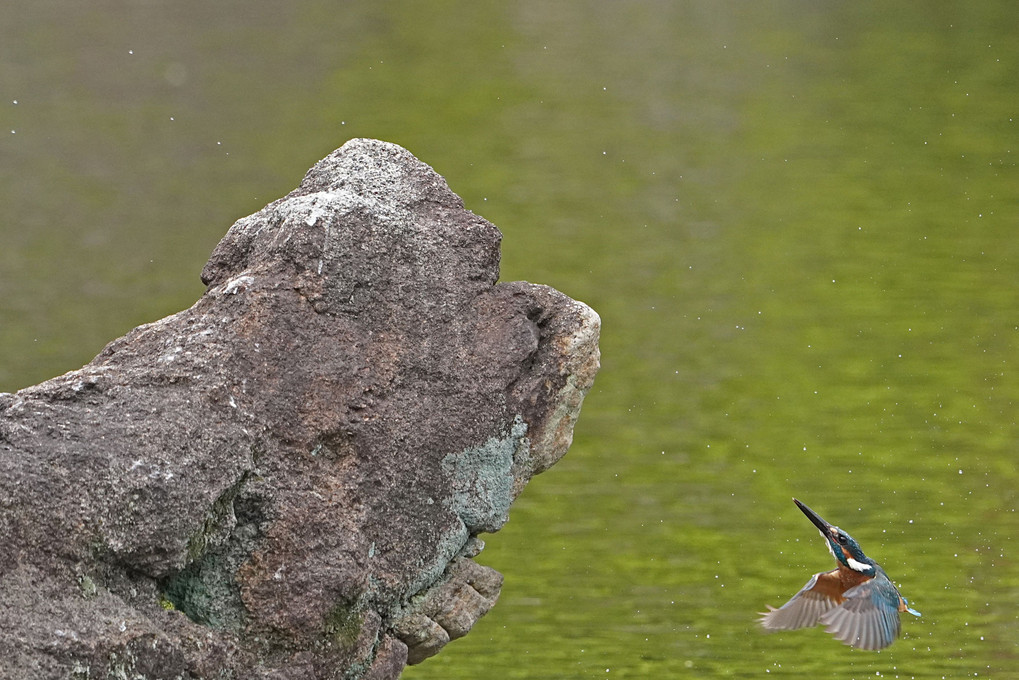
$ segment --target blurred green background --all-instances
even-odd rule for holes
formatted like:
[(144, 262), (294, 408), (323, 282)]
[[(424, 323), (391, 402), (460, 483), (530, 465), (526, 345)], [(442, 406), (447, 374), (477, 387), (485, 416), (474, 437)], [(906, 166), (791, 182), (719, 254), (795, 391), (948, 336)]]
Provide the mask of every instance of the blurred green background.
[[(443, 175), (468, 206), (504, 231), (502, 279), (546, 283), (593, 306), (603, 316), (603, 368), (579, 420), (573, 449), (559, 465), (532, 482), (480, 559), (507, 576), (500, 604), (466, 637), (405, 674), (405, 678), (890, 677), (1007, 677), (1019, 666), (1016, 630), (1019, 572), (1009, 546), (1016, 534), (1019, 289), (1017, 282), (1019, 5), (1006, 0), (979, 3), (431, 2), (4, 0), (0, 22), (0, 391), (13, 391), (80, 366), (126, 330), (185, 308), (202, 294), (198, 272), (231, 223), (290, 191), (313, 163), (353, 136), (399, 142)], [(781, 605), (815, 572), (833, 566), (822, 541), (789, 499), (794, 495), (849, 532), (882, 564), (924, 618), (904, 621), (905, 638), (879, 654), (850, 650), (817, 630), (764, 636), (753, 622), (765, 604)]]

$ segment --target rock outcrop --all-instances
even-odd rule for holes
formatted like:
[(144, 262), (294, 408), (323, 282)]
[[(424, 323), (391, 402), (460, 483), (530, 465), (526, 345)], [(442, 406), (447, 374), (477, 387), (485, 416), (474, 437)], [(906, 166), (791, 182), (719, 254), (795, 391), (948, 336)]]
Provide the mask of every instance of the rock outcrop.
[(503, 577), (472, 559), (483, 547), (478, 535), (502, 528), (512, 502), (530, 478), (556, 462), (567, 451), (580, 406), (598, 368), (599, 319), (591, 309), (545, 286), (498, 282), (500, 232), (467, 209), (439, 175), (397, 145), (362, 139), (349, 142), (313, 167), (295, 191), (233, 225), (201, 273), (208, 290), (191, 308), (129, 332), (80, 369), (0, 399), (0, 676), (6, 679), (205, 678), (267, 679), (397, 678), (406, 663), (421, 661), (466, 632), (495, 603)]

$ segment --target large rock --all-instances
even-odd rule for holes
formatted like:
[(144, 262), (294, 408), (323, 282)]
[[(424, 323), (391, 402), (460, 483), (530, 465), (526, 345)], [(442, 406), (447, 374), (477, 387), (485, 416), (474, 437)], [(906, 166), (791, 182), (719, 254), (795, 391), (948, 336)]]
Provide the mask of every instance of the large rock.
[(109, 345), (84, 368), (0, 399), (0, 677), (7, 679), (84, 678), (397, 678), (406, 662), (421, 661), (464, 633), (495, 603), (503, 577), (471, 559), (483, 546), (477, 535), (503, 527), (511, 503), (530, 478), (566, 453), (583, 398), (598, 368), (599, 317), (588, 307), (544, 286), (497, 282), (500, 232), (465, 208), (439, 175), (397, 145), (354, 139), (313, 167), (295, 191), (232, 226), (201, 274), (209, 289), (192, 308), (134, 330)]

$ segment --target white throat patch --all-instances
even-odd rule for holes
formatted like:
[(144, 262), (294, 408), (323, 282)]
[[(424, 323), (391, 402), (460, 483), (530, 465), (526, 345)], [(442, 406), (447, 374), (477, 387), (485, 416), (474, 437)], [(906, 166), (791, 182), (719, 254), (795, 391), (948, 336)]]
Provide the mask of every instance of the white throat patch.
[(862, 563), (850, 557), (847, 560), (848, 566), (858, 572), (868, 572), (873, 570), (873, 567), (870, 565)]
[(823, 532), (819, 530), (820, 535), (825, 539), (825, 544), (831, 554), (833, 558), (837, 558), (828, 536)]

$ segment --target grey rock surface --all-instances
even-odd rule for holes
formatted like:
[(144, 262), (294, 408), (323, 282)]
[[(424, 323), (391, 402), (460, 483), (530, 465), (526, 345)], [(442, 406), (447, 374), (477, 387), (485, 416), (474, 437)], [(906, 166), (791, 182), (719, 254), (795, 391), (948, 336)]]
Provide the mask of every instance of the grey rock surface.
[(532, 476), (554, 464), (567, 450), (582, 401), (598, 370), (598, 315), (547, 286), (498, 282), (500, 232), (467, 209), (439, 175), (397, 145), (358, 138), (313, 166), (295, 191), (232, 225), (201, 273), (208, 290), (191, 308), (128, 332), (81, 369), (0, 398), (0, 672), (3, 679), (208, 678), (267, 679), (398, 678), (405, 664), (423, 660), (466, 632), (495, 603), (503, 577), (472, 560), (482, 545), (477, 535), (502, 528), (512, 502)]

